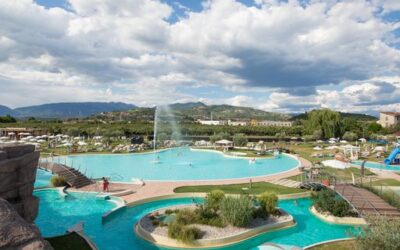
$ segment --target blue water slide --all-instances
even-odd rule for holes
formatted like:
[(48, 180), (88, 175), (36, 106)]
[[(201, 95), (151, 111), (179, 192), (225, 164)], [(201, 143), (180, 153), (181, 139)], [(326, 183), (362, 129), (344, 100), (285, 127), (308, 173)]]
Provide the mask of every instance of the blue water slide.
[(400, 148), (398, 147), (394, 149), (389, 156), (389, 157), (384, 160), (384, 162), (387, 166), (388, 165), (395, 159), (397, 154), (400, 154)]

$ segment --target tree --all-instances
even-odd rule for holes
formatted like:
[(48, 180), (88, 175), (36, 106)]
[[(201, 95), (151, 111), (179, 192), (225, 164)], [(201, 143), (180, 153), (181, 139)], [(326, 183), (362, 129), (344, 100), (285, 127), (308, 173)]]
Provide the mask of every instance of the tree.
[(349, 141), (355, 141), (357, 138), (358, 137), (356, 133), (347, 131), (348, 132), (345, 132), (342, 138), (343, 139)]
[(0, 123), (15, 123), (17, 120), (13, 117), (9, 115), (5, 115), (7, 116), (0, 116)]
[(329, 109), (324, 108), (319, 110), (314, 110), (308, 113), (307, 119), (305, 123), (305, 130), (307, 134), (313, 134), (317, 130), (322, 130), (322, 138), (340, 137), (343, 133), (343, 129), (339, 111), (338, 113)]
[(229, 139), (229, 134), (224, 132), (220, 132), (222, 133), (215, 134), (211, 136), (210, 137), (210, 141), (213, 143), (219, 140), (225, 139)]
[(313, 137), (315, 140), (319, 140), (322, 139), (323, 134), (321, 129), (317, 130), (316, 129), (313, 133)]
[(243, 134), (235, 134), (233, 137), (233, 141), (235, 146), (246, 146), (248, 141), (247, 137)]
[(380, 124), (373, 122), (374, 123), (370, 123), (367, 128), (368, 133), (373, 134), (378, 134), (383, 132), (384, 130), (384, 129)]

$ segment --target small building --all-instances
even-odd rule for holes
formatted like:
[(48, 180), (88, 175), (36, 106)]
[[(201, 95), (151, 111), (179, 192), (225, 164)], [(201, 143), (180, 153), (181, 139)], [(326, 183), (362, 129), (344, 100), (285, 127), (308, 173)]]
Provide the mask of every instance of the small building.
[(198, 120), (199, 123), (203, 125), (226, 125), (227, 123), (226, 121), (220, 120)]
[(246, 126), (250, 123), (249, 122), (245, 121), (236, 121), (228, 120), (228, 125), (233, 126)]
[(400, 123), (400, 112), (380, 112), (380, 115), (378, 123), (383, 127), (388, 127), (395, 126)]
[(221, 139), (223, 140), (216, 141), (215, 144), (216, 147), (229, 148), (233, 148), (233, 142), (225, 139)]
[(265, 120), (263, 121), (258, 121), (257, 124), (259, 126), (267, 126), (284, 127), (290, 127), (292, 126), (292, 122), (288, 121), (277, 121)]

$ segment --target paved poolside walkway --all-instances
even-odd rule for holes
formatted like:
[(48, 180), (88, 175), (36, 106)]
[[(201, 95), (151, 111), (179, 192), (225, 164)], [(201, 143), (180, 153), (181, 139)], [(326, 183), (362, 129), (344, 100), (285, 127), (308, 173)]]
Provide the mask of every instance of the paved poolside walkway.
[[(184, 186), (203, 185), (217, 185), (232, 184), (249, 183), (250, 179), (254, 182), (261, 182), (263, 181), (268, 182), (281, 179), (300, 174), (302, 172), (297, 168), (286, 172), (273, 175), (269, 175), (261, 177), (240, 179), (222, 180), (193, 181), (183, 181), (179, 182), (163, 181), (147, 181), (145, 186), (138, 189), (135, 193), (120, 197), (125, 200), (128, 204), (134, 202), (144, 199), (152, 198), (153, 197), (170, 195), (174, 194), (174, 189), (178, 187)], [(298, 157), (298, 159), (303, 167), (308, 168), (312, 165), (308, 160)]]

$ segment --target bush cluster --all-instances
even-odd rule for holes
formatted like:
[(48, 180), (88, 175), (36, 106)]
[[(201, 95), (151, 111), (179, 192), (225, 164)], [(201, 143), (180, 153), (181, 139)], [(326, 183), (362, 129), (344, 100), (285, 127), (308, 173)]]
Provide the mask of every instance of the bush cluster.
[(221, 214), (224, 220), (228, 223), (234, 226), (241, 227), (246, 226), (252, 217), (253, 212), (252, 209), (253, 208), (251, 200), (248, 196), (244, 196), (234, 197), (230, 196), (225, 198), (221, 201), (220, 208)]
[(204, 204), (207, 209), (210, 209), (216, 212), (219, 210), (221, 201), (225, 198), (225, 193), (221, 190), (213, 190), (209, 193), (208, 193), (206, 197), (205, 196)]
[(181, 224), (177, 221), (170, 223), (168, 227), (168, 236), (171, 238), (175, 239), (184, 243), (189, 244), (198, 239), (201, 237), (201, 233), (200, 229), (196, 228), (197, 227), (183, 225)]
[(276, 214), (277, 212), (277, 208), (276, 210), (278, 199), (278, 197), (273, 193), (267, 192), (263, 192), (258, 199), (260, 203), (262, 209), (268, 214)]
[(51, 179), (51, 185), (54, 187), (61, 187), (67, 185), (66, 181), (65, 181), (64, 177), (60, 176), (52, 176)]
[(220, 190), (214, 190), (207, 194), (203, 205), (201, 205), (194, 209), (185, 208), (185, 209), (166, 210), (165, 213), (168, 214), (176, 213), (176, 219), (168, 225), (168, 237), (187, 243), (191, 243), (195, 240), (201, 237), (201, 231), (197, 228), (189, 225), (196, 224), (201, 224), (219, 227), (224, 227), (228, 224), (239, 227), (247, 226), (252, 217), (265, 217), (271, 214), (276, 214), (276, 207), (278, 199), (276, 195), (272, 193), (264, 193), (256, 200), (260, 205), (258, 208), (253, 205), (255, 201), (251, 199), (251, 197), (243, 195), (239, 196), (225, 196), (224, 192)]
[(339, 217), (351, 216), (355, 216), (357, 215), (350, 206), (347, 201), (346, 201), (335, 193), (334, 191), (327, 189), (320, 191), (315, 194), (313, 194), (312, 198), (314, 202), (314, 206), (318, 212), (328, 212), (334, 216)]

